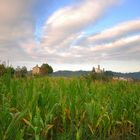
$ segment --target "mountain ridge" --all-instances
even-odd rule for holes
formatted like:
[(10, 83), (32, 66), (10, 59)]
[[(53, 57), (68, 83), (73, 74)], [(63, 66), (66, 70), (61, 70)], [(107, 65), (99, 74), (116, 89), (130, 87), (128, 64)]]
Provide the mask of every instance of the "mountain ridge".
[[(74, 77), (72, 76), (77, 77), (82, 75), (86, 75), (90, 73), (91, 71), (78, 70), (78, 71), (64, 70), (60, 70), (58, 71), (57, 71), (51, 74), (50, 76), (59, 77), (63, 76), (64, 77)], [(130, 77), (137, 80), (140, 80), (140, 72), (131, 72), (125, 73), (119, 72), (110, 71), (108, 72), (113, 72), (111, 73), (115, 76), (122, 77), (126, 77), (126, 78)]]

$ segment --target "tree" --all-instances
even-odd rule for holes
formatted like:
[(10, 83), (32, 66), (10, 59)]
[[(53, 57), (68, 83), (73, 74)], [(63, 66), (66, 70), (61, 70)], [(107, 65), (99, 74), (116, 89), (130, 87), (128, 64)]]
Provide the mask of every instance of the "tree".
[(49, 65), (46, 63), (45, 65), (45, 63), (41, 65), (41, 73), (42, 75), (46, 75), (52, 73), (53, 73), (53, 68)]
[(28, 72), (26, 67), (24, 66), (21, 68), (18, 66), (15, 71), (15, 76), (18, 77), (26, 77), (27, 73)]
[(15, 69), (15, 76), (17, 77), (21, 77), (21, 70), (20, 66), (16, 66), (18, 67)]
[(6, 72), (12, 76), (14, 75), (15, 71), (13, 67), (11, 66), (6, 68)]
[(105, 74), (106, 76), (113, 77), (114, 75), (112, 71), (106, 71)]
[(0, 76), (2, 76), (6, 73), (6, 69), (4, 65), (2, 64), (0, 64)]
[(26, 76), (28, 72), (26, 66), (23, 66), (21, 69), (21, 76), (24, 77)]

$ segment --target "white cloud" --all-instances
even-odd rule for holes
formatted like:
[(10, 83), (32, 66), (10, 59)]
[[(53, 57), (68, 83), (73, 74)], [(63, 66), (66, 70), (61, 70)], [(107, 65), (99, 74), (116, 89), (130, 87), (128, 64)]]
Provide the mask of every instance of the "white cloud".
[(69, 40), (73, 39), (78, 37), (81, 32), (89, 26), (95, 23), (104, 13), (108, 8), (110, 6), (116, 3), (116, 0), (83, 0), (82, 2), (77, 4), (78, 5), (74, 5), (62, 8), (54, 13), (46, 22), (44, 26), (44, 32), (42, 42), (42, 46), (47, 48), (51, 47), (52, 49), (56, 47), (62, 48), (65, 46), (69, 47), (72, 42), (71, 40), (69, 43)]
[(21, 24), (23, 21), (23, 23), (30, 19), (33, 19), (32, 12), (32, 8), (34, 4), (37, 1), (35, 0), (20, 0), (22, 1), (16, 0), (0, 0), (0, 27), (10, 26), (10, 27), (15, 25), (16, 26), (17, 24)]
[(137, 20), (134, 20), (122, 23), (115, 26), (111, 28), (107, 29), (106, 28), (103, 32), (102, 30), (101, 32), (94, 35), (89, 36), (86, 40), (88, 42), (94, 43), (98, 42), (96, 43), (102, 42), (102, 43), (106, 41), (115, 40), (122, 37), (131, 35), (132, 34), (136, 32), (140, 32), (140, 19), (135, 19)]
[(21, 60), (29, 60), (30, 58), (30, 56), (24, 51), (20, 45), (21, 43), (31, 38), (31, 40), (34, 36), (35, 28), (34, 16), (32, 14), (32, 10), (34, 3), (35, 5), (36, 0), (20, 0), (22, 1), (16, 0), (0, 0), (0, 59), (9, 59), (12, 61), (13, 59), (13, 61), (17, 59), (20, 61)]
[[(86, 44), (86, 46), (82, 44), (79, 44), (79, 46), (76, 46), (72, 45), (71, 47), (69, 46), (64, 49), (63, 48), (61, 52), (61, 46), (59, 51), (59, 47), (54, 49), (54, 50), (50, 55), (48, 51), (46, 54), (47, 55), (48, 55), (49, 60), (53, 62), (62, 63), (74, 63), (79, 64), (82, 62), (83, 64), (90, 63), (98, 63), (105, 60), (109, 60), (107, 61), (114, 60), (114, 61), (121, 60), (130, 61), (132, 60), (139, 61), (140, 57), (140, 53), (139, 55), (140, 50), (139, 45), (140, 47), (140, 35), (138, 34), (131, 35), (127, 36), (118, 38), (117, 35), (115, 41), (110, 39), (110, 41), (108, 41), (105, 43), (104, 44), (104, 40), (100, 39), (100, 43), (101, 42), (103, 43), (95, 44), (93, 42), (93, 44), (89, 41), (87, 39)], [(133, 29), (131, 29), (131, 32), (133, 32)], [(77, 39), (79, 38), (75, 38), (75, 40)], [(129, 30), (128, 33), (129, 35)], [(48, 49), (47, 47), (46, 50)]]
[[(55, 12), (46, 22), (44, 26), (44, 32), (41, 44), (44, 50), (42, 57), (47, 55), (49, 62), (64, 63), (88, 63), (99, 62), (105, 60), (117, 60), (124, 59), (128, 60), (132, 59), (136, 60), (140, 57), (139, 54), (134, 55), (135, 49), (136, 51), (139, 44), (140, 46), (140, 36), (136, 34), (140, 29), (140, 20), (138, 19), (121, 23), (120, 24), (96, 34), (84, 38), (84, 32), (88, 26), (96, 24), (96, 22), (105, 12), (111, 6), (118, 1), (112, 0), (84, 0), (76, 5), (74, 5), (62, 8)], [(81, 38), (81, 43), (75, 43)], [(131, 53), (132, 57), (129, 57)]]
[(94, 26), (110, 7), (114, 5), (119, 2), (116, 0), (82, 0), (70, 6), (64, 7), (56, 11), (48, 18), (44, 24), (43, 29), (43, 35), (40, 41), (36, 41), (34, 37), (35, 29), (35, 24), (36, 24), (34, 16), (32, 12), (32, 7), (36, 0), (23, 0), (25, 1), (13, 0), (12, 2), (7, 0), (0, 0), (0, 58), (13, 60), (17, 63), (20, 63), (16, 61), (26, 62), (27, 61), (37, 62), (48, 61), (48, 63), (67, 65), (74, 64), (81, 65), (81, 63), (85, 65), (89, 65), (95, 63), (99, 63), (105, 61), (116, 61), (120, 60), (127, 61), (134, 60), (136, 63), (140, 58), (140, 34), (138, 33), (140, 30), (140, 19), (137, 19), (121, 23), (115, 26), (95, 34), (87, 36), (85, 36), (86, 30), (89, 26)]

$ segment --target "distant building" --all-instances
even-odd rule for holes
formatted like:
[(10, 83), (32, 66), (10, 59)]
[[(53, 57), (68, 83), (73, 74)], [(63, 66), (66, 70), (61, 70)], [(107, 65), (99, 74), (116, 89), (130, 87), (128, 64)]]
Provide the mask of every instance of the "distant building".
[(35, 75), (40, 75), (41, 73), (41, 69), (37, 64), (36, 66), (32, 68), (32, 74)]
[(100, 68), (100, 65), (98, 65), (98, 68), (93, 68), (93, 73), (103, 73), (105, 71), (103, 67), (103, 69)]
[(115, 76), (112, 78), (114, 81), (134, 81), (133, 78), (128, 77), (130, 78), (123, 77)]

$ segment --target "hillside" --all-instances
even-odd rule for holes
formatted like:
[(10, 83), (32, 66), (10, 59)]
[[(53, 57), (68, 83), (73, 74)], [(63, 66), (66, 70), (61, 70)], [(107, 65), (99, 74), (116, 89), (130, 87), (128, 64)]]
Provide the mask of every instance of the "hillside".
[[(85, 75), (91, 72), (89, 71), (81, 71), (83, 70), (77, 71), (69, 71), (66, 70), (62, 71), (57, 71), (50, 75), (52, 76), (56, 76), (57, 77), (62, 76), (66, 77), (77, 76)], [(114, 76), (129, 77), (134, 78), (132, 79), (140, 80), (140, 72), (125, 73), (117, 72), (115, 72), (109, 71), (112, 72)]]
[(112, 73), (116, 76), (129, 77), (130, 77), (134, 79), (140, 80), (140, 72), (126, 73), (122, 73), (114, 72)]
[(57, 77), (62, 76), (67, 77), (76, 76), (77, 77), (78, 76), (85, 75), (91, 72), (89, 71), (81, 71), (83, 70), (77, 71), (71, 71), (66, 70), (62, 71), (57, 71), (50, 75), (53, 76), (57, 76), (55, 77), (59, 76)]

